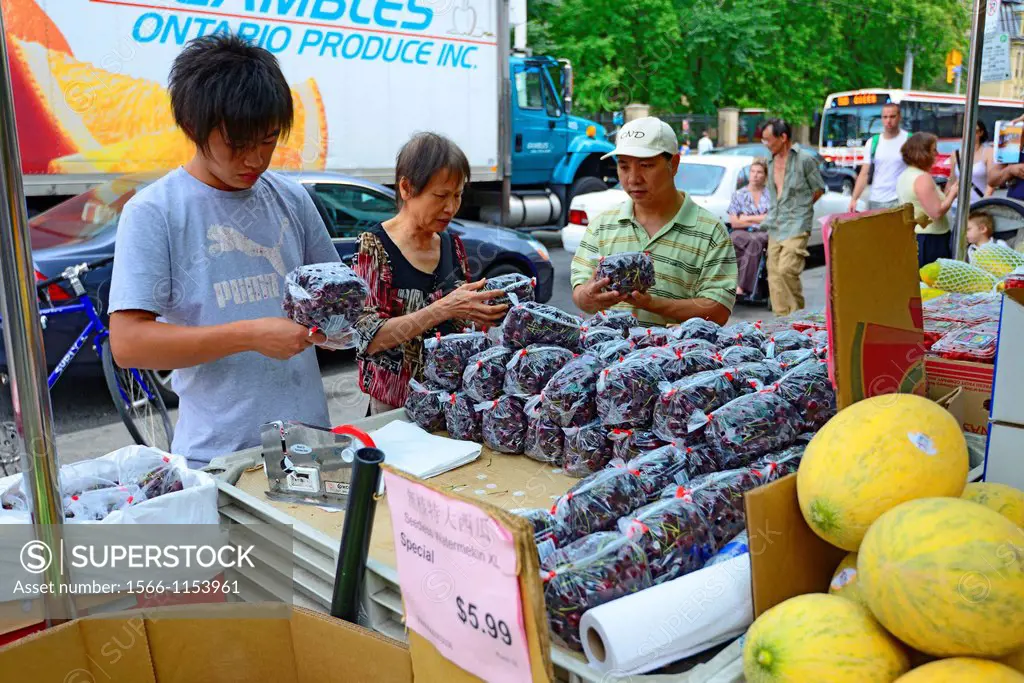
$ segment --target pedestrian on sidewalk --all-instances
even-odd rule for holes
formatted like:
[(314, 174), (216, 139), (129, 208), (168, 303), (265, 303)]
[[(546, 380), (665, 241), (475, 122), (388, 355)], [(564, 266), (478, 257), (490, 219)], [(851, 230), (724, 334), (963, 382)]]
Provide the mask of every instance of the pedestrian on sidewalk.
[(919, 268), (941, 258), (951, 258), (949, 212), (958, 194), (959, 184), (947, 184), (946, 193), (939, 189), (929, 171), (935, 162), (937, 139), (934, 134), (919, 132), (911, 136), (901, 151), (908, 168), (898, 178), (898, 194), (900, 203), (909, 203), (913, 205), (916, 223), (915, 232), (917, 237)]
[[(616, 138), (616, 148), (608, 156), (616, 156), (619, 181), (628, 196), (622, 205), (591, 219), (571, 264), (571, 281), (574, 304), (588, 315), (611, 308), (632, 310), (644, 326), (675, 324), (691, 318), (702, 318), (724, 324), (728, 319), (735, 301), (737, 271), (735, 252), (725, 227), (715, 215), (697, 205), (689, 195), (676, 187), (675, 178), (680, 162), (675, 134), (670, 125), (655, 117), (643, 117), (626, 124)], [(599, 258), (617, 253), (648, 251), (654, 260), (655, 286), (645, 293), (608, 291), (609, 278), (594, 279)]]
[(735, 192), (730, 202), (728, 210), (731, 231), (730, 235), (736, 251), (738, 270), (737, 296), (754, 294), (757, 281), (757, 274), (762, 255), (768, 243), (768, 235), (761, 229), (761, 223), (766, 217), (770, 204), (766, 186), (768, 162), (757, 158), (750, 167), (748, 184)]
[(773, 154), (768, 166), (769, 211), (761, 226), (769, 235), (767, 266), (772, 311), (779, 316), (787, 315), (804, 307), (804, 299), (800, 277), (805, 267), (808, 240), (813, 226), (813, 204), (825, 193), (825, 185), (815, 157), (803, 151), (791, 141), (791, 126), (780, 118), (766, 122), (762, 132), (762, 142)]
[(212, 458), (261, 444), (260, 425), (275, 420), (294, 420), (325, 427), (331, 424), (314, 345), (327, 339), (286, 318), (281, 307), (285, 275), (298, 266), (339, 261), (339, 256), (311, 197), (294, 181), (267, 170), (279, 140), (291, 130), (294, 115), (291, 92), (274, 55), (234, 35), (216, 34), (191, 40), (173, 62), (169, 78), (170, 105), (177, 124), (196, 148), (192, 159), (141, 190), (125, 204), (118, 227), (110, 299), (110, 338), (112, 351), (119, 366), (173, 371), (173, 387), (181, 399), (172, 452), (187, 457), (190, 467), (204, 467)]
[(711, 153), (714, 149), (714, 144), (707, 129), (705, 129), (702, 134), (697, 146), (698, 150), (698, 154), (702, 155)]
[(849, 207), (849, 212), (856, 212), (859, 198), (869, 184), (871, 188), (868, 204), (870, 210), (894, 207), (898, 205), (897, 180), (906, 167), (900, 150), (909, 138), (909, 132), (900, 128), (901, 118), (899, 105), (894, 103), (883, 104), (881, 114), (883, 132), (870, 137), (863, 149), (864, 162), (860, 169), (852, 195)]
[(370, 397), (368, 415), (386, 412), (405, 405), (411, 380), (424, 381), (424, 338), (461, 331), (467, 325), (490, 326), (500, 321), (508, 306), (489, 304), (489, 300), (502, 294), (501, 290), (483, 291), (486, 280), (469, 283), (469, 264), (463, 241), (447, 228), (460, 208), (464, 188), (470, 177), (469, 161), (461, 149), (447, 138), (433, 133), (419, 133), (404, 145), (397, 158), (395, 182), (399, 212), (395, 217), (375, 225), (360, 235), (354, 270), (371, 286), (362, 314), (357, 322), (359, 381), (360, 389)]

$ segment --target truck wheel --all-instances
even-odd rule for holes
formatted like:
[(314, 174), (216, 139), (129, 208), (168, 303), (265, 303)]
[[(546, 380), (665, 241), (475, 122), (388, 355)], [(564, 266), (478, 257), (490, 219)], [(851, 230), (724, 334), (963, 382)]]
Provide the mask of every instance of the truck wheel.
[(584, 176), (575, 180), (572, 186), (568, 203), (566, 207), (566, 214), (568, 211), (568, 206), (571, 205), (572, 198), (579, 195), (595, 192), (603, 191), (607, 189), (607, 185), (599, 178), (591, 176)]

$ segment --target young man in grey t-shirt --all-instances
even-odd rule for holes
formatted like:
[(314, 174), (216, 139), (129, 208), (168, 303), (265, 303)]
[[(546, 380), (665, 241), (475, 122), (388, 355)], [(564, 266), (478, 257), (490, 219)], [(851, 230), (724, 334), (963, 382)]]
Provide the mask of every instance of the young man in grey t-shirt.
[(314, 345), (326, 340), (283, 316), (282, 301), (285, 275), (297, 266), (340, 260), (328, 233), (310, 197), (298, 184), (267, 170), (279, 137), (288, 133), (294, 117), (290, 89), (273, 55), (234, 36), (214, 35), (192, 40), (174, 61), (168, 86), (175, 121), (197, 147), (194, 159), (141, 190), (125, 205), (118, 228), (110, 302), (111, 347), (119, 366), (174, 371), (174, 388), (180, 397), (180, 411), (172, 451), (187, 457), (191, 466), (202, 466), (214, 457), (259, 444), (259, 425), (277, 419), (291, 419), (328, 427), (329, 417)]

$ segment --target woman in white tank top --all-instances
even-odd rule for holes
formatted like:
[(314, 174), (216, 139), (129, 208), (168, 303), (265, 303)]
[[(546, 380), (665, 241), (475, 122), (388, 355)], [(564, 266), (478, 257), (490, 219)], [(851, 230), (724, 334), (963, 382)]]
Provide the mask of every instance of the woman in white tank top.
[[(989, 167), (993, 160), (993, 153), (991, 145), (986, 144), (988, 140), (988, 133), (986, 125), (978, 120), (975, 131), (974, 162), (971, 171), (972, 189), (970, 202), (992, 195), (993, 189), (988, 183), (987, 179)], [(958, 149), (953, 155), (954, 162), (949, 182), (958, 182), (960, 171), (960, 162), (961, 156)]]

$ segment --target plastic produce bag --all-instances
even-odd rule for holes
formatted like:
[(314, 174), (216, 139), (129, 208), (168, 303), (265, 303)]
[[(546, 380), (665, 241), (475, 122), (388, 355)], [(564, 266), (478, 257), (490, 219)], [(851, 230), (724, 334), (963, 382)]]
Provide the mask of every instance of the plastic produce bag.
[(732, 382), (738, 393), (743, 394), (752, 393), (772, 384), (782, 376), (783, 370), (778, 364), (771, 361), (743, 363), (730, 367), (723, 368), (726, 375)]
[(634, 473), (622, 468), (608, 468), (587, 476), (557, 500), (553, 508), (553, 513), (557, 518), (566, 523), (577, 537), (614, 528), (617, 519), (638, 508), (647, 501), (639, 479)]
[(316, 327), (327, 336), (327, 342), (321, 346), (332, 349), (343, 349), (354, 348), (356, 344), (352, 326), (361, 314), (369, 289), (365, 281), (350, 268), (342, 263), (322, 263), (302, 266), (291, 271), (285, 278), (285, 289), (282, 301), (283, 312), (293, 321), (308, 328)]
[(697, 339), (706, 341), (712, 344), (717, 344), (719, 334), (722, 328), (715, 322), (699, 318), (690, 318), (679, 325), (675, 327), (671, 328), (674, 338), (678, 340), (684, 340)]
[(710, 525), (710, 531), (720, 546), (744, 530), (746, 525), (743, 495), (763, 483), (756, 474), (745, 468), (739, 468), (712, 473), (691, 481), (689, 485), (692, 497), (704, 512)]
[(542, 563), (558, 548), (572, 541), (571, 532), (568, 527), (554, 517), (549, 510), (535, 508), (537, 509), (515, 509), (510, 511), (511, 513), (525, 518), (532, 524), (534, 532), (534, 542), (537, 547), (540, 562)]
[(998, 282), (996, 277), (975, 265), (951, 259), (941, 258), (934, 262), (923, 266), (920, 270), (921, 280), (930, 286), (950, 292), (969, 294), (975, 293), (993, 292)]
[(524, 452), (527, 424), (523, 399), (506, 395), (492, 401), (477, 404), (475, 408), (481, 415), (481, 433), (484, 445), (495, 451), (510, 454), (520, 454)]
[(595, 421), (579, 427), (570, 427), (563, 429), (564, 438), (563, 455), (563, 473), (568, 476), (578, 478), (586, 477), (605, 468), (613, 457), (611, 442), (607, 439), (606, 430), (599, 422)]
[(667, 441), (688, 439), (689, 426), (692, 421), (718, 408), (737, 397), (737, 393), (731, 381), (722, 371), (705, 371), (671, 383), (667, 382), (659, 384), (659, 393), (655, 406), (652, 423), (654, 433), (660, 438)]
[(603, 425), (610, 427), (646, 427), (651, 423), (654, 407), (658, 393), (658, 384), (665, 379), (658, 366), (638, 359), (628, 359), (604, 369), (598, 376), (596, 402), (597, 412)]
[(513, 354), (512, 350), (502, 346), (494, 346), (470, 357), (467, 361), (462, 380), (462, 387), (466, 394), (474, 401), (481, 402), (495, 399), (501, 395), (506, 373), (506, 367), (511, 359)]
[(793, 315), (794, 320), (790, 324), (791, 328), (797, 331), (818, 330), (827, 330), (827, 320), (823, 311), (815, 311), (811, 312), (801, 311)]
[(717, 549), (717, 541), (710, 532), (708, 520), (698, 504), (689, 496), (674, 498), (665, 498), (649, 504), (618, 520), (619, 532), (640, 545), (648, 559), (653, 582), (657, 584), (674, 579), (702, 568)]
[(502, 327), (503, 343), (512, 348), (524, 348), (532, 344), (544, 344), (558, 346), (574, 351), (579, 348), (579, 337), (582, 320), (555, 307), (535, 302), (525, 302), (513, 306), (509, 309)]
[(776, 355), (773, 360), (784, 370), (789, 369), (806, 361), (817, 358), (816, 351), (810, 347), (805, 349), (786, 351), (782, 352)]
[(644, 293), (654, 286), (656, 277), (653, 260), (648, 252), (623, 252), (600, 257), (594, 276), (595, 281), (607, 278), (611, 281), (606, 289), (622, 293), (635, 292)]
[(730, 346), (748, 346), (759, 350), (764, 346), (766, 339), (759, 323), (738, 322), (720, 329), (716, 343), (721, 348), (726, 348)]
[(828, 373), (827, 362), (822, 360), (808, 360), (785, 373), (775, 385), (777, 394), (793, 405), (800, 419), (797, 431), (817, 431), (836, 414), (836, 395)]
[(623, 596), (641, 591), (652, 585), (647, 557), (639, 545), (617, 532), (601, 532), (578, 540), (552, 553), (543, 566), (544, 597), (551, 633), (572, 650), (582, 651), (579, 633), (580, 621), (586, 611)]
[(998, 278), (1003, 278), (1010, 274), (1014, 269), (1024, 266), (1024, 255), (1007, 246), (1001, 245), (994, 241), (992, 241), (977, 248), (971, 257), (971, 264), (980, 268)]
[(66, 519), (73, 519), (78, 522), (91, 521), (101, 521), (116, 511), (125, 509), (137, 501), (140, 502), (146, 499), (137, 486), (120, 486), (111, 488), (96, 489), (73, 495), (64, 499), (64, 515)]
[(794, 407), (774, 390), (764, 390), (741, 396), (713, 411), (707, 418), (705, 437), (708, 444), (718, 457), (722, 467), (728, 469), (742, 466), (765, 454), (782, 449), (795, 441), (803, 420)]
[(443, 402), (446, 426), (447, 432), (452, 439), (470, 441), (482, 443), (481, 424), (482, 416), (475, 408), (474, 402), (463, 392), (456, 392), (448, 395), (447, 399)]
[(625, 469), (634, 473), (638, 478), (642, 489), (648, 501), (656, 499), (667, 485), (685, 483), (689, 478), (686, 472), (687, 461), (684, 452), (673, 446), (667, 445), (641, 454), (624, 463)]
[(781, 451), (763, 456), (751, 464), (750, 470), (759, 477), (764, 484), (797, 472), (801, 459), (806, 448), (806, 444), (796, 444)]
[(537, 395), (529, 399), (524, 406), (524, 411), (527, 421), (527, 426), (524, 445), (524, 454), (534, 460), (541, 462), (554, 464), (561, 467), (563, 462), (564, 436), (562, 428), (547, 419), (541, 409), (542, 395)]
[(765, 355), (760, 349), (747, 346), (731, 346), (719, 351), (718, 355), (723, 365), (736, 365), (741, 363), (756, 362), (761, 362), (765, 360)]
[(609, 364), (613, 362), (622, 360), (629, 354), (635, 350), (635, 344), (630, 340), (624, 339), (599, 343), (586, 351), (593, 354), (605, 364)]
[(613, 458), (618, 459), (624, 462), (647, 452), (661, 447), (666, 444), (666, 441), (659, 439), (652, 431), (636, 429), (612, 429), (608, 434), (607, 438), (611, 442)]
[(670, 341), (667, 348), (685, 353), (696, 351), (708, 351), (713, 353), (719, 351), (715, 343), (702, 339), (692, 338), (674, 341)]
[(556, 346), (532, 345), (525, 348), (515, 351), (507, 365), (503, 389), (505, 394), (517, 396), (532, 396), (540, 393), (555, 373), (574, 357), (573, 352)]
[(446, 428), (444, 408), (444, 402), (449, 396), (449, 392), (442, 390), (432, 390), (415, 380), (411, 380), (409, 385), (410, 390), (404, 406), (407, 414), (413, 422), (428, 432), (442, 431)]
[(118, 480), (121, 487), (127, 487), (132, 490), (135, 501), (140, 502), (184, 490), (184, 484), (181, 474), (173, 465), (170, 456), (156, 451), (141, 453), (135, 458), (126, 461), (120, 466)]
[(723, 545), (705, 565), (707, 567), (734, 559), (742, 555), (749, 553), (749, 545), (748, 532), (745, 530)]
[(465, 332), (442, 336), (440, 333), (424, 340), (424, 354), (425, 358), (424, 377), (440, 388), (455, 391), (461, 389), (464, 372), (470, 358), (491, 346), (491, 341), (484, 332)]
[(506, 305), (511, 306), (512, 302), (508, 294), (514, 294), (517, 304), (529, 301), (535, 301), (536, 278), (532, 278), (520, 273), (512, 273), (488, 278), (483, 288), (484, 291), (500, 290), (506, 294), (494, 298), (487, 303), (491, 305)]
[(588, 327), (607, 327), (620, 330), (624, 338), (629, 329), (638, 324), (638, 319), (632, 311), (613, 309), (600, 311), (586, 320), (585, 325)]
[(662, 327), (635, 327), (630, 329), (628, 338), (634, 343), (636, 348), (641, 349), (666, 346), (673, 338), (668, 328)]
[(580, 339), (580, 345), (583, 350), (590, 349), (605, 342), (616, 341), (624, 339), (622, 331), (609, 327), (590, 327), (585, 325), (581, 328)]
[(769, 358), (775, 358), (780, 354), (784, 352), (811, 348), (814, 343), (809, 335), (803, 334), (794, 330), (782, 330), (771, 335), (763, 347), (764, 357)]
[(998, 332), (979, 330), (976, 326), (954, 331), (942, 337), (932, 345), (930, 352), (945, 358), (991, 363), (995, 357), (998, 339)]
[(542, 410), (548, 420), (562, 427), (578, 426), (589, 423), (596, 417), (596, 381), (602, 365), (597, 357), (585, 352), (569, 361), (551, 377), (541, 393), (542, 397)]
[(626, 359), (636, 358), (646, 362), (653, 362), (659, 367), (665, 379), (671, 382), (702, 372), (722, 369), (722, 363), (717, 354), (711, 351), (703, 350), (684, 352), (680, 349), (669, 346), (635, 351)]

